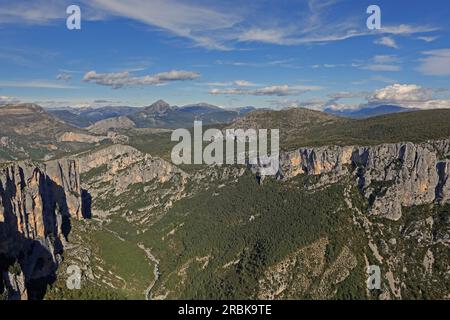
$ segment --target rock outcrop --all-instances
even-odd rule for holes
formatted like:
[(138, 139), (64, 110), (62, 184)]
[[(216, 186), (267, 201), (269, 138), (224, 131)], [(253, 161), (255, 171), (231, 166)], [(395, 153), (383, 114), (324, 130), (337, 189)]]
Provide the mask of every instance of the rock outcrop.
[(59, 137), (58, 138), (58, 142), (69, 142), (90, 143), (97, 143), (106, 139), (106, 137), (89, 135), (89, 134), (70, 132), (65, 132)]
[(419, 144), (409, 143), (384, 144), (375, 146), (349, 146), (343, 147), (337, 146), (310, 148), (303, 148), (293, 151), (282, 153), (280, 157), (280, 174), (282, 178), (287, 179), (303, 174), (320, 176), (319, 183), (324, 184), (334, 183), (343, 176), (352, 175), (360, 190), (368, 200), (370, 206), (369, 213), (385, 217), (396, 221), (401, 217), (402, 207), (433, 203), (445, 203), (450, 202), (450, 182), (448, 178), (450, 170), (450, 140), (439, 140)]
[(125, 116), (120, 116), (118, 117), (110, 118), (102, 120), (99, 121), (95, 123), (87, 128), (90, 132), (97, 134), (107, 134), (109, 130), (129, 129), (134, 128), (136, 125), (132, 120)]
[(94, 152), (83, 154), (77, 156), (80, 166), (80, 172), (83, 174), (102, 167), (107, 167), (105, 174), (106, 178), (102, 181), (112, 181), (116, 191), (122, 191), (132, 184), (149, 182), (155, 180), (160, 183), (168, 182), (175, 174), (179, 174), (184, 180), (187, 175), (182, 171), (170, 163), (160, 158), (143, 153), (136, 149), (130, 146), (117, 144)]
[[(22, 298), (28, 296), (32, 298), (41, 298), (45, 291), (47, 283), (51, 282), (70, 232), (72, 219), (82, 219), (83, 215), (79, 172), (76, 160), (65, 159), (38, 164), (27, 162), (19, 162), (11, 164), (3, 164), (0, 170), (0, 260), (1, 276), (0, 283), (8, 289), (10, 298)], [(12, 265), (16, 265), (15, 276), (10, 271)], [(24, 285), (28, 293), (23, 289)], [(20, 288), (20, 292), (15, 292)]]
[(173, 203), (183, 197), (188, 178), (188, 174), (172, 164), (160, 158), (143, 153), (130, 146), (117, 144), (90, 152), (77, 155), (84, 186), (89, 190), (89, 194), (92, 199), (92, 216), (102, 217), (119, 212), (128, 212), (128, 219), (144, 223), (149, 216), (161, 214), (169, 209)]

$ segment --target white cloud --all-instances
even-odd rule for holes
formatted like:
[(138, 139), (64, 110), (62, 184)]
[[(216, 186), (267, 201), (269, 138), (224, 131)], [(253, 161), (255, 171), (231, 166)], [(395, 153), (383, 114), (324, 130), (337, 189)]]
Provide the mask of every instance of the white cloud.
[(66, 73), (61, 73), (56, 76), (57, 81), (58, 80), (65, 81), (71, 80), (72, 78), (72, 76), (70, 74)]
[(219, 95), (217, 94), (234, 95), (245, 95), (268, 96), (292, 96), (301, 94), (307, 91), (316, 90), (320, 90), (321, 87), (315, 86), (298, 86), (280, 85), (278, 86), (271, 86), (254, 89), (213, 89), (209, 91), (210, 94)]
[(419, 40), (420, 40), (424, 41), (428, 43), (432, 42), (438, 39), (440, 37), (438, 36), (420, 36), (416, 38)]
[(176, 70), (171, 70), (173, 71), (158, 73), (153, 75), (141, 76), (133, 76), (128, 72), (104, 73), (98, 73), (95, 71), (89, 71), (84, 76), (83, 81), (88, 82), (92, 82), (100, 85), (109, 86), (115, 89), (124, 87), (152, 85), (161, 85), (169, 82), (191, 80), (198, 78), (200, 74), (192, 71)]
[[(116, 17), (125, 17), (168, 32), (171, 34), (189, 39), (198, 45), (213, 49), (228, 50), (222, 41), (218, 41), (218, 35), (214, 34), (216, 31), (228, 29), (243, 19), (234, 13), (225, 13), (223, 8), (216, 9), (211, 6), (196, 4), (178, 0), (79, 0), (82, 11), (82, 20), (103, 20)], [(37, 25), (51, 24), (67, 18), (66, 9), (68, 5), (73, 4), (70, 0), (36, 0), (32, 1), (16, 0), (0, 6), (0, 23), (21, 23)]]
[(418, 33), (426, 33), (435, 31), (439, 30), (439, 28), (428, 26), (421, 26), (417, 25), (415, 26), (413, 25), (401, 24), (399, 25), (385, 26), (384, 25), (380, 31), (382, 33), (396, 35), (410, 35)]
[(434, 94), (438, 91), (428, 88), (424, 88), (414, 84), (394, 84), (378, 90), (377, 90), (367, 98), (369, 105), (392, 104), (408, 108), (431, 109), (450, 108), (450, 100), (439, 99), (435, 99)]
[(257, 67), (255, 68), (264, 67), (280, 67), (294, 69), (302, 68), (301, 66), (295, 63), (296, 59), (292, 58), (287, 58), (289, 59), (272, 60), (257, 62), (251, 61), (253, 62), (243, 61), (232, 61), (220, 60), (216, 60), (215, 63), (219, 65), (228, 65), (238, 67)]
[(374, 41), (375, 44), (383, 45), (389, 47), (394, 48), (398, 48), (398, 46), (394, 38), (388, 36), (384, 36), (386, 37), (383, 37)]
[(8, 96), (0, 96), (0, 106), (4, 105), (11, 104), (19, 103), (19, 100), (15, 98)]
[(271, 107), (278, 109), (293, 108), (304, 108), (318, 110), (322, 110), (324, 105), (326, 104), (326, 101), (319, 99), (305, 100), (307, 101), (295, 100), (283, 99), (281, 100), (273, 100), (267, 101), (270, 103)]
[(234, 80), (236, 81), (226, 82), (213, 82), (205, 83), (209, 86), (220, 87), (234, 86), (241, 87), (249, 87), (258, 86), (254, 83), (246, 80)]
[(238, 41), (247, 41), (262, 42), (266, 43), (283, 45), (295, 39), (288, 40), (289, 34), (288, 30), (278, 29), (265, 29), (256, 28), (245, 31), (238, 36)]
[(375, 33), (359, 27), (358, 23), (355, 23), (354, 19), (349, 18), (340, 22), (335, 22), (331, 24), (321, 18), (322, 14), (321, 9), (314, 13), (312, 11), (309, 18), (304, 21), (313, 19), (316, 24), (312, 27), (306, 23), (299, 28), (288, 27), (284, 28), (267, 28), (255, 27), (244, 31), (239, 34), (237, 40), (241, 41), (260, 42), (281, 45), (297, 45), (332, 42), (345, 40), (357, 37), (376, 35), (382, 35), (383, 37), (375, 41), (375, 43), (387, 46), (394, 48), (398, 48), (396, 41), (390, 35), (408, 36), (419, 33), (426, 33), (435, 31), (440, 29), (434, 27), (403, 24), (383, 27)]
[(357, 31), (353, 29), (348, 29), (344, 27), (340, 28), (339, 27), (333, 29), (325, 28), (321, 32), (309, 33), (300, 31), (302, 30), (278, 29), (274, 29), (266, 28), (268, 29), (256, 28), (245, 31), (238, 36), (237, 40), (243, 42), (260, 42), (279, 45), (287, 45), (285, 46), (298, 45), (332, 42), (344, 40), (359, 36), (363, 36), (369, 34), (365, 31)]
[(292, 108), (303, 108), (320, 111), (324, 111), (325, 109), (338, 110), (342, 110), (357, 109), (359, 105), (354, 105), (346, 104), (335, 102), (330, 102), (329, 100), (315, 99), (309, 100), (273, 100), (269, 101), (272, 107), (279, 109)]
[[(393, 84), (377, 90), (373, 92), (340, 92), (328, 95), (329, 100), (319, 99), (315, 99), (303, 101), (299, 100), (275, 100), (269, 101), (271, 105), (277, 108), (296, 107), (300, 107), (322, 111), (326, 109), (337, 110), (356, 110), (375, 107), (381, 105), (387, 104), (400, 106), (405, 108), (424, 109), (437, 109), (450, 108), (450, 100), (436, 98), (435, 94), (443, 91), (428, 88), (424, 88), (418, 85), (412, 84)], [(365, 103), (341, 103), (341, 99), (352, 99), (354, 98), (364, 98)]]
[(450, 49), (439, 49), (438, 50), (434, 50), (423, 52), (423, 54), (427, 57), (420, 59), (421, 63), (419, 67), (418, 66), (418, 71), (426, 75), (437, 76), (450, 76)]
[(187, 4), (177, 0), (154, 0), (150, 1), (144, 0), (93, 0), (88, 3), (100, 10), (106, 11), (113, 15), (121, 17), (126, 17), (168, 31), (172, 34), (193, 40), (196, 44), (207, 48), (224, 50), (228, 48), (212, 34), (218, 30), (230, 28), (242, 19), (235, 14), (227, 13), (222, 9), (220, 10), (209, 7), (191, 3)]
[(354, 109), (358, 109), (358, 104), (341, 103), (341, 100), (346, 99), (353, 99), (366, 97), (369, 93), (362, 91), (360, 92), (339, 92), (328, 95), (329, 100), (321, 100), (319, 99), (300, 102), (299, 101), (298, 106), (310, 109), (319, 110), (329, 109), (333, 110)]
[[(430, 26), (412, 25), (405, 24), (386, 26), (374, 33), (361, 25), (361, 15), (341, 15), (336, 17), (335, 5), (341, 2), (337, 0), (320, 1), (314, 0), (305, 1), (304, 11), (295, 13), (288, 17), (280, 15), (278, 10), (268, 10), (263, 6), (243, 5), (238, 7), (210, 1), (157, 0), (80, 0), (83, 20), (103, 20), (117, 17), (131, 19), (176, 36), (191, 40), (195, 45), (215, 50), (231, 50), (236, 42), (255, 42), (282, 45), (297, 45), (334, 42), (362, 36), (384, 36), (381, 41), (386, 45), (392, 46), (396, 43), (388, 40), (390, 35), (407, 36), (435, 31), (439, 29)], [(0, 6), (0, 23), (13, 23), (46, 24), (66, 19), (65, 8), (72, 3), (68, 0), (36, 0), (32, 1), (16, 0)]]
[(234, 85), (242, 87), (250, 87), (255, 86), (255, 84), (249, 81), (243, 80), (236, 80), (235, 82), (234, 80)]
[(354, 67), (354, 65), (350, 64), (334, 64), (327, 63), (323, 64), (315, 64), (311, 66), (313, 69), (324, 68), (328, 69), (335, 68), (339, 68)]
[(369, 102), (377, 102), (406, 101), (411, 101), (418, 102), (430, 100), (434, 91), (430, 89), (426, 89), (414, 84), (394, 84), (375, 91), (369, 98)]
[(180, 70), (171, 70), (173, 71), (159, 73), (153, 76), (154, 78), (158, 79), (158, 81), (162, 82), (177, 81), (192, 80), (197, 78), (200, 77), (200, 74), (196, 72)]

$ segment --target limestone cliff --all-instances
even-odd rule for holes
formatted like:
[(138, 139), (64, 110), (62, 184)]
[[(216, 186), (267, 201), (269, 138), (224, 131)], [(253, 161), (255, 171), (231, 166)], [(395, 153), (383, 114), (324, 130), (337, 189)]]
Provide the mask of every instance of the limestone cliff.
[(136, 125), (132, 120), (125, 116), (120, 116), (118, 117), (105, 119), (97, 122), (87, 128), (90, 132), (97, 134), (106, 134), (110, 131), (124, 129), (130, 129), (135, 127)]
[(280, 176), (286, 180), (301, 174), (320, 175), (319, 184), (325, 184), (332, 183), (345, 176), (351, 175), (361, 191), (369, 201), (370, 206), (369, 214), (378, 215), (397, 221), (401, 216), (402, 206), (412, 206), (436, 202), (445, 203), (450, 201), (450, 182), (448, 178), (450, 167), (450, 140), (439, 140), (419, 144), (407, 143), (384, 144), (375, 146), (350, 146), (342, 147), (338, 146), (307, 148), (301, 148), (295, 151), (285, 152), (280, 155)]
[[(0, 171), (0, 263), (1, 272), (0, 286), (6, 286), (9, 292), (10, 298), (19, 297), (26, 297), (24, 290), (17, 296), (17, 288), (22, 288), (24, 284), (29, 297), (34, 298), (41, 297), (47, 283), (51, 282), (69, 233), (71, 228), (71, 219), (82, 219), (82, 208), (79, 172), (77, 163), (73, 160), (66, 159), (38, 164), (30, 162), (20, 162), (3, 165)], [(10, 268), (15, 265), (15, 270), (12, 276)]]
[(89, 190), (92, 201), (92, 214), (97, 217), (102, 217), (119, 212), (128, 212), (127, 218), (142, 223), (146, 222), (150, 215), (154, 216), (167, 211), (173, 203), (183, 197), (188, 178), (188, 174), (172, 164), (160, 158), (143, 153), (130, 146), (118, 144), (90, 152), (77, 155), (84, 188)]

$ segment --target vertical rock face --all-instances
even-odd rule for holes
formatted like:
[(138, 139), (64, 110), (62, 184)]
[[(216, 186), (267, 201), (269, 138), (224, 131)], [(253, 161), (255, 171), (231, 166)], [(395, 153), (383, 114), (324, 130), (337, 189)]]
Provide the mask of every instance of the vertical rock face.
[(28, 295), (27, 290), (25, 285), (25, 281), (24, 274), (21, 272), (20, 274), (16, 274), (7, 272), (3, 272), (3, 276), (5, 283), (6, 288), (8, 288), (8, 298), (12, 300), (26, 300), (28, 299)]
[(312, 148), (302, 148), (295, 151), (283, 153), (280, 157), (281, 175), (285, 178), (291, 178), (300, 174), (319, 175), (323, 174), (322, 183), (330, 183), (345, 175), (354, 175), (355, 181), (362, 192), (369, 201), (371, 214), (378, 215), (397, 221), (401, 216), (402, 206), (412, 206), (435, 202), (442, 203), (450, 202), (450, 182), (448, 178), (450, 170), (450, 140), (441, 140), (418, 144), (408, 143), (386, 144), (375, 146), (361, 147), (357, 146), (343, 147), (336, 146)]
[[(77, 164), (74, 160), (66, 160), (52, 161), (42, 164), (34, 164), (30, 162), (20, 162), (9, 165), (4, 165), (0, 170), (0, 266), (3, 275), (1, 281), (10, 290), (15, 291), (16, 284), (11, 286), (11, 279), (19, 279), (8, 274), (8, 269), (13, 263), (18, 262), (23, 276), (26, 288), (32, 291), (27, 294), (32, 297), (39, 297), (46, 288), (40, 288), (48, 283), (45, 279), (50, 280), (58, 265), (58, 255), (62, 253), (65, 244), (71, 227), (71, 219), (82, 219), (82, 210), (80, 181)], [(19, 296), (23, 297), (25, 293), (21, 292)]]

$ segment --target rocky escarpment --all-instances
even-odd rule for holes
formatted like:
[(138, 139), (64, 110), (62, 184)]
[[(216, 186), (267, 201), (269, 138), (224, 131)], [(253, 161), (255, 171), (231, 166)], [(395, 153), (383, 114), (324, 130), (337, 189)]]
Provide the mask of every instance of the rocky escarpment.
[(70, 232), (72, 219), (82, 219), (83, 215), (79, 172), (77, 162), (73, 160), (66, 159), (38, 164), (30, 162), (19, 162), (11, 164), (3, 164), (0, 170), (0, 266), (1, 270), (0, 291), (6, 288), (8, 292), (9, 298), (42, 298), (48, 283), (52, 281), (68, 236)]
[(359, 188), (369, 202), (369, 214), (382, 216), (396, 221), (402, 216), (402, 207), (433, 203), (448, 203), (450, 199), (450, 182), (448, 178), (450, 167), (450, 140), (439, 140), (419, 144), (407, 143), (384, 144), (375, 146), (352, 146), (342, 147), (338, 146), (307, 148), (303, 148), (293, 151), (282, 153), (280, 157), (280, 174), (285, 180), (303, 174), (320, 176), (318, 181), (319, 185), (332, 183), (345, 176), (351, 174)]
[(92, 214), (97, 217), (102, 217), (121, 212), (128, 219), (144, 224), (165, 211), (172, 206), (174, 202), (183, 197), (188, 178), (185, 172), (163, 159), (146, 154), (130, 146), (118, 144), (76, 156), (80, 165), (83, 184), (89, 191), (92, 201)]
[(185, 179), (187, 175), (182, 171), (168, 162), (160, 158), (145, 154), (130, 146), (117, 144), (103, 149), (92, 152), (79, 155), (77, 157), (80, 167), (81, 174), (85, 174), (97, 169), (96, 175), (103, 175), (104, 181), (111, 181), (116, 192), (120, 192), (127, 189), (128, 186), (132, 184), (149, 182), (155, 180), (160, 183), (164, 183), (170, 180), (174, 174), (178, 174)]

